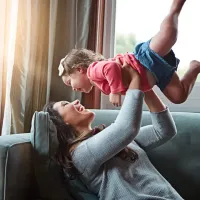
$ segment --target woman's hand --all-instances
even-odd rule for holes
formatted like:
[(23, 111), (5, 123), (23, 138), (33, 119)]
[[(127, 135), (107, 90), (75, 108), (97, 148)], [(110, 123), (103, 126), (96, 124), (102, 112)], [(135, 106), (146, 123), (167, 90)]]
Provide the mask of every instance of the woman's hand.
[(122, 66), (120, 62), (117, 58), (116, 62), (121, 66), (122, 70), (122, 80), (125, 87), (131, 89), (140, 89), (140, 77), (137, 71), (130, 66), (130, 65), (126, 63), (126, 62), (125, 60)]
[(113, 105), (119, 107), (117, 106), (121, 106), (121, 93), (117, 93), (117, 94), (110, 93), (109, 98), (109, 100)]
[(144, 99), (148, 107), (151, 112), (160, 112), (166, 109), (166, 106), (165, 105), (153, 90), (152, 89), (146, 92), (145, 93), (145, 97)]
[(125, 62), (124, 61), (122, 68), (122, 78), (124, 73), (124, 79), (125, 79), (129, 81), (129, 85), (128, 88), (131, 89), (140, 89), (140, 77), (137, 71), (137, 70), (134, 69), (129, 65)]

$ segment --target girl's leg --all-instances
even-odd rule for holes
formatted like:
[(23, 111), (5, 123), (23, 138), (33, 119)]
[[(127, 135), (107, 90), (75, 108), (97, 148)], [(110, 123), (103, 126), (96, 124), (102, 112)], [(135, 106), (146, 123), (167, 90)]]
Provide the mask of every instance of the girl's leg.
[(186, 0), (173, 0), (173, 2), (171, 6), (170, 11), (166, 18), (165, 18), (161, 24), (160, 29), (160, 30), (151, 40), (150, 44), (150, 48), (155, 52), (162, 57), (163, 57), (171, 50), (172, 46), (176, 43), (178, 31), (178, 18), (182, 8)]
[(190, 65), (188, 70), (185, 74), (181, 80), (179, 78), (176, 72), (174, 74), (170, 82), (164, 90), (163, 92), (168, 99), (172, 102), (176, 104), (179, 104), (185, 102), (188, 97), (190, 93), (191, 92), (197, 77), (200, 72), (200, 62), (194, 60), (190, 62)]

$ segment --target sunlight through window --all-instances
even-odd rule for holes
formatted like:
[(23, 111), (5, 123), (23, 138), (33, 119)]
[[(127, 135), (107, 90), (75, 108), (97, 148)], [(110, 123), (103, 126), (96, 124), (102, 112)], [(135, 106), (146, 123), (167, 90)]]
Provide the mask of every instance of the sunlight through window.
[[(172, 0), (167, 0), (163, 1), (159, 0), (139, 0), (117, 0), (116, 15), (116, 35), (115, 50), (115, 54), (129, 52), (133, 52), (134, 48), (137, 43), (149, 40), (153, 36), (159, 31), (159, 28), (162, 21), (167, 14), (171, 6)], [(199, 24), (200, 14), (199, 10), (200, 6), (200, 0), (193, 0), (186, 2), (180, 15), (179, 22), (179, 33), (177, 42), (174, 46), (173, 49), (176, 55), (180, 60), (178, 71), (179, 75), (182, 76), (189, 65), (190, 61), (195, 59), (199, 60), (200, 56), (199, 50), (200, 40), (200, 28)], [(200, 82), (200, 76), (199, 79)]]

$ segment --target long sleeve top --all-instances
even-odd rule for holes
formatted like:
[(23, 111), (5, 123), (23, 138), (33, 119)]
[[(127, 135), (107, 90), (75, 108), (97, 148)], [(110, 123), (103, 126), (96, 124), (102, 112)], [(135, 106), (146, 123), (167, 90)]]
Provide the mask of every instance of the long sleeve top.
[(116, 93), (120, 93), (124, 95), (126, 93), (127, 89), (123, 84), (122, 80), (121, 67), (120, 65), (116, 63), (117, 58), (121, 62), (119, 63), (123, 64), (125, 60), (128, 64), (136, 70), (137, 70), (139, 74), (141, 77), (141, 89), (142, 91), (146, 91), (150, 89), (150, 87), (147, 76), (146, 71), (146, 70), (139, 62), (134, 56), (134, 54), (128, 53), (126, 54), (119, 54), (113, 58), (107, 60), (92, 62), (94, 63), (90, 64), (87, 70), (87, 75), (90, 80), (94, 82), (97, 87), (105, 94), (107, 95), (111, 93), (116, 94)]
[[(181, 197), (164, 177), (157, 171), (148, 158), (146, 152), (164, 143), (176, 134), (176, 127), (168, 109), (158, 113), (151, 113), (152, 125), (145, 126), (140, 129), (143, 99), (144, 94), (139, 90), (131, 90), (129, 89), (125, 97), (124, 102), (114, 123), (95, 135), (89, 138), (78, 145), (72, 154), (72, 159), (75, 166), (81, 174), (80, 178), (91, 191), (98, 195), (100, 200), (131, 200), (135, 199), (140, 200), (182, 200)], [(122, 159), (120, 157), (115, 155), (127, 146), (138, 154), (138, 159), (133, 162), (132, 160)]]

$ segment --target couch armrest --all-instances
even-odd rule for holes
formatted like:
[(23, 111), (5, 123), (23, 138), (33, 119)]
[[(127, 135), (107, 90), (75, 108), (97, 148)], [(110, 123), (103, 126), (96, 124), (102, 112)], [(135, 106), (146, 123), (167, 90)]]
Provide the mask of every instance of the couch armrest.
[(31, 194), (34, 187), (33, 183), (34, 179), (32, 164), (32, 147), (30, 141), (30, 133), (24, 134), (16, 134), (10, 135), (0, 136), (0, 200), (19, 200), (32, 199)]

